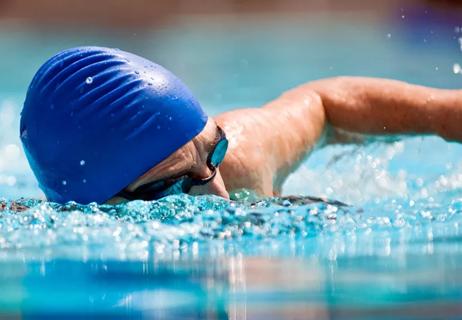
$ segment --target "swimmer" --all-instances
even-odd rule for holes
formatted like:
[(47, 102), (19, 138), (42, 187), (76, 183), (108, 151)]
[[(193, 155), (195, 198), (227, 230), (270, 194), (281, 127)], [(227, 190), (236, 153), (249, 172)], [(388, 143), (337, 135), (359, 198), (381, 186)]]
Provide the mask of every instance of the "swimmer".
[(186, 86), (171, 73), (159, 65), (124, 51), (99, 47), (81, 47), (62, 51), (46, 62), (39, 70), (30, 84), (21, 117), (20, 134), (26, 155), (33, 171), (48, 200), (63, 203), (71, 200), (81, 203), (116, 203), (134, 199), (153, 200), (176, 193), (211, 194), (227, 198), (232, 190), (250, 189), (263, 196), (279, 196), (284, 181), (326, 135), (330, 136), (326, 143), (340, 143), (345, 136), (341, 132), (380, 135), (401, 134), (436, 134), (449, 141), (462, 141), (462, 90), (443, 90), (414, 85), (393, 80), (351, 77), (341, 77), (310, 82), (283, 93), (280, 97), (259, 108), (237, 109), (209, 118)]

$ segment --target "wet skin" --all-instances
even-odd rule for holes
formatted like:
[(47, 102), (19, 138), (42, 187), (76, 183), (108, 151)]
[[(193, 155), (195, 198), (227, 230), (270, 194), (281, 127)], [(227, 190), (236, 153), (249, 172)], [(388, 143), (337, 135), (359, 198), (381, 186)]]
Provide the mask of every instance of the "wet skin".
[[(425, 87), (392, 80), (367, 78), (340, 77), (311, 82), (287, 91), (278, 98), (259, 108), (238, 109), (218, 115), (215, 119), (210, 118), (206, 126), (200, 134), (161, 163), (133, 182), (127, 189), (133, 190), (142, 185), (149, 182), (186, 173), (199, 177), (206, 177), (211, 173), (206, 164), (206, 158), (215, 138), (217, 124), (223, 128), (229, 140), (229, 148), (225, 158), (215, 178), (205, 186), (195, 187), (191, 190), (191, 194), (213, 194), (228, 198), (231, 191), (243, 188), (251, 189), (262, 195), (271, 196), (280, 194), (282, 185), (290, 173), (294, 171), (327, 131), (382, 135), (401, 134), (436, 134), (449, 141), (462, 141), (462, 132), (459, 128), (462, 120), (462, 90), (445, 90)], [(331, 143), (341, 142), (346, 135), (339, 134), (337, 139), (330, 139)], [(112, 199), (112, 203), (123, 199)]]

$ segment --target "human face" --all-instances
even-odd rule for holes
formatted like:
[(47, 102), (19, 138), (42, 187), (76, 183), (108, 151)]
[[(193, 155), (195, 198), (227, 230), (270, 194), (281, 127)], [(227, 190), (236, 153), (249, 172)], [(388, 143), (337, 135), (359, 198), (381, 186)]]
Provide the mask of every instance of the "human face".
[(206, 164), (212, 173), (206, 178), (195, 177), (194, 173), (190, 172), (180, 175), (182, 176), (160, 179), (144, 184), (132, 191), (123, 190), (117, 195), (129, 200), (134, 200), (138, 199), (147, 200), (156, 200), (169, 195), (184, 193), (189, 193), (194, 186), (204, 186), (214, 179), (216, 175), (218, 166), (221, 164), (224, 159), (228, 146), (228, 141), (224, 132), (218, 125), (217, 128), (217, 135), (214, 143), (207, 157)]
[(213, 194), (229, 198), (220, 173), (218, 167), (224, 159), (227, 148), (227, 140), (224, 131), (210, 118), (206, 126), (200, 134), (191, 141), (120, 192), (117, 196), (109, 201), (109, 203), (114, 203), (126, 200), (133, 200), (137, 199), (148, 200), (154, 200), (172, 194), (184, 193), (199, 194)]

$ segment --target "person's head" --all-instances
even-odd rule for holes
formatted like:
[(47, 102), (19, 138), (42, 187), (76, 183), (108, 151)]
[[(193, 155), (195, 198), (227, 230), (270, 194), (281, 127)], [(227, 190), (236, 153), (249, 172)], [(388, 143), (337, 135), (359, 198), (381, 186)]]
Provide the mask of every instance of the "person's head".
[(27, 157), (41, 188), (49, 200), (62, 203), (72, 200), (81, 203), (100, 202), (122, 198), (151, 200), (171, 193), (186, 191), (215, 194), (227, 197), (227, 193), (217, 167), (226, 153), (227, 141), (221, 129), (207, 116), (191, 93), (181, 81), (166, 69), (138, 56), (116, 49), (97, 47), (81, 47), (63, 51), (52, 57), (38, 70), (29, 87), (21, 116), (20, 135)]

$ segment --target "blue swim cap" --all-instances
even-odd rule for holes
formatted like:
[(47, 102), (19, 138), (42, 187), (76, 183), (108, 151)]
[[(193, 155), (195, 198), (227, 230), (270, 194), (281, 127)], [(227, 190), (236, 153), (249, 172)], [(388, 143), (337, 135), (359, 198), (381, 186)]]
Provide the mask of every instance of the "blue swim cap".
[(120, 50), (100, 47), (79, 47), (60, 52), (47, 61), (38, 71), (29, 86), (20, 121), (20, 134), (27, 158), (41, 188), (50, 201), (62, 203), (72, 200), (81, 203), (104, 202), (177, 150), (201, 132), (207, 121), (207, 116), (186, 86), (173, 74), (159, 65), (138, 56)]

